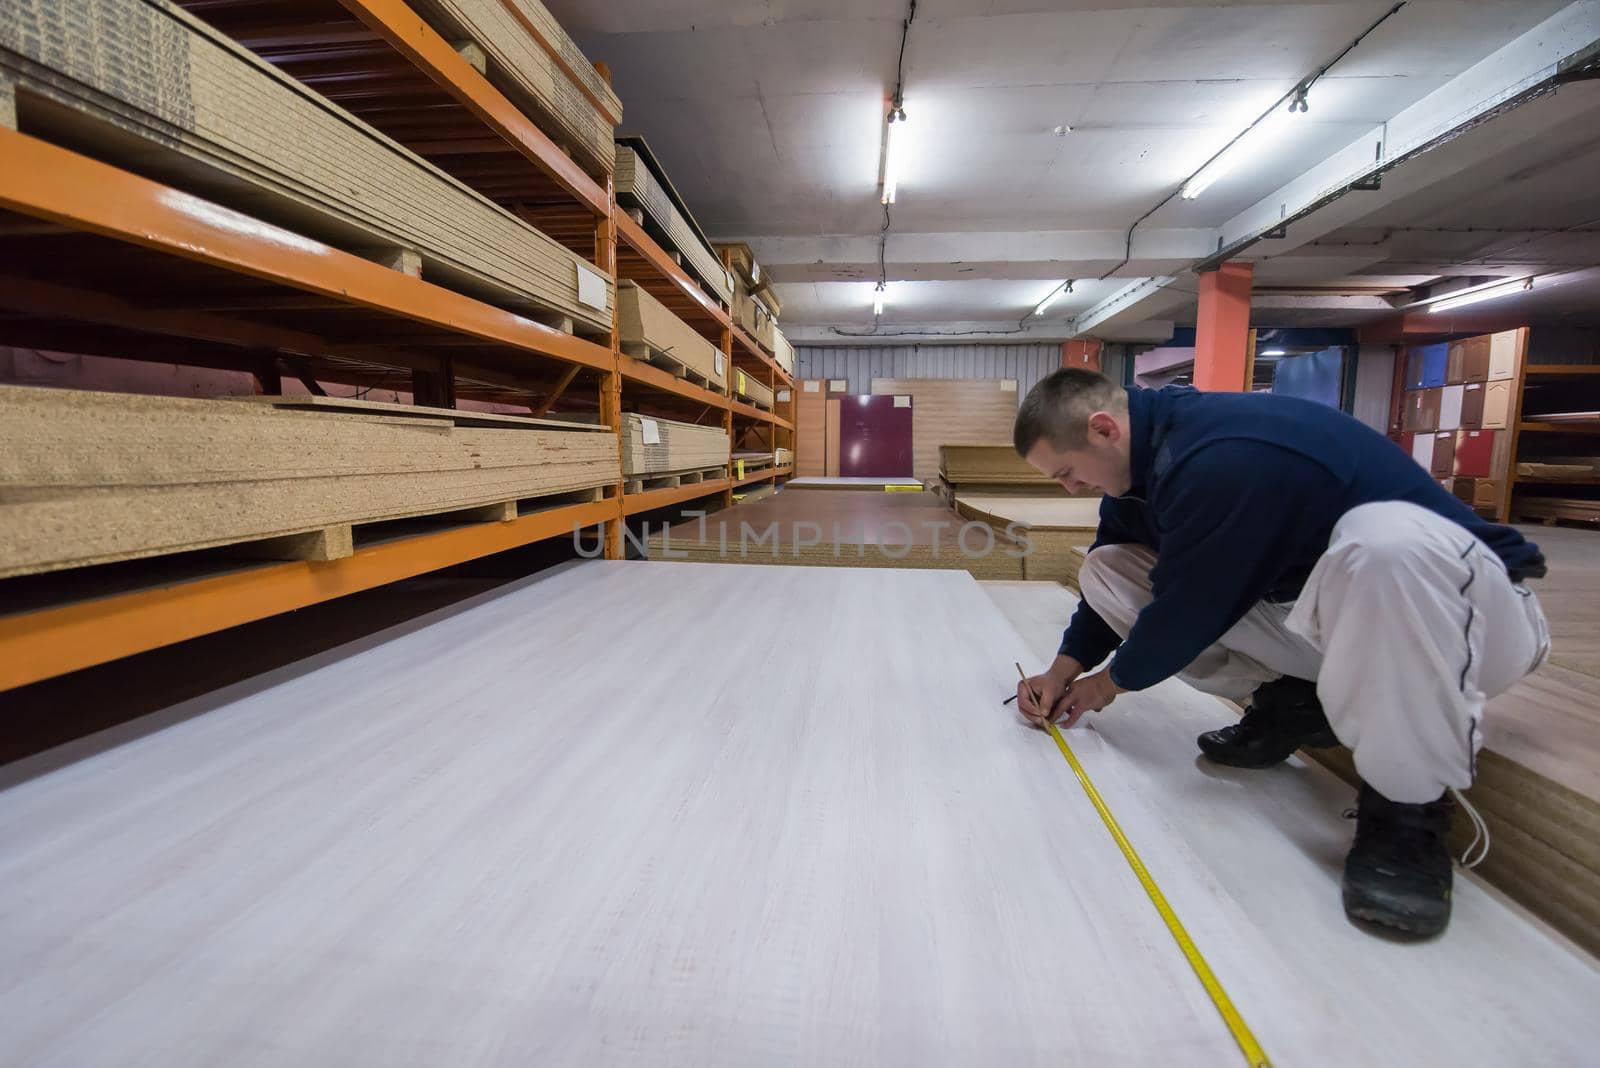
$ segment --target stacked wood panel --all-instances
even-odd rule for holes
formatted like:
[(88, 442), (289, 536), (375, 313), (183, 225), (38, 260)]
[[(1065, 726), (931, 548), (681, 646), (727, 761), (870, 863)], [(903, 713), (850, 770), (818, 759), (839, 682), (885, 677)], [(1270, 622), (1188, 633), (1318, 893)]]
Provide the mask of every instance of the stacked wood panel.
[[(269, 235), (253, 218), (285, 226), (284, 242), (298, 234), (352, 250), (414, 253), (425, 278), (509, 307), (566, 318), (593, 332), (610, 330), (612, 285), (575, 254), (165, 0), (0, 0), (0, 77), (17, 83), (20, 126), (77, 142), (89, 140), (106, 156), (253, 217), (243, 218), (196, 201), (194, 211), (224, 216), (239, 228)], [(601, 298), (591, 303), (579, 298), (580, 271), (594, 276)], [(35, 107), (37, 97), (62, 107)]]
[(447, 41), (470, 41), (484, 50), (488, 79), (519, 107), (556, 135), (591, 174), (610, 175), (614, 166), (613, 133), (622, 116), (621, 101), (539, 0), (418, 0), (415, 7)]
[(621, 429), (621, 463), (624, 476), (637, 476), (697, 471), (712, 467), (725, 467), (730, 461), (730, 441), (722, 426), (703, 426), (625, 412)]
[(740, 371), (735, 371), (735, 394), (770, 410), (774, 402), (773, 390), (750, 375)]
[(1051, 497), (1066, 496), (1059, 485), (1039, 472), (1017, 455), (1012, 445), (943, 444), (938, 447), (939, 458), (938, 475), (948, 494), (979, 493), (991, 496), (1037, 495)]
[(5, 546), (1, 577), (335, 529), (323, 555), (348, 555), (351, 525), (506, 504), (492, 518), (514, 518), (514, 502), (610, 485), (619, 477), (617, 439), (602, 427), (532, 419), (346, 402), (305, 410), (306, 399), (286, 399), (292, 411), (261, 404), (0, 386), (0, 540)]
[(720, 390), (726, 380), (725, 360), (720, 350), (670, 311), (647, 291), (632, 281), (622, 280), (617, 289), (619, 334), (625, 352), (634, 345), (645, 349), (650, 356), (676, 363), (713, 384)]
[(726, 272), (659, 168), (654, 165), (643, 142), (636, 139), (618, 143), (615, 148), (615, 191), (619, 203), (642, 212), (663, 235), (669, 248), (681, 255), (687, 268), (724, 304), (731, 304), (733, 297)]

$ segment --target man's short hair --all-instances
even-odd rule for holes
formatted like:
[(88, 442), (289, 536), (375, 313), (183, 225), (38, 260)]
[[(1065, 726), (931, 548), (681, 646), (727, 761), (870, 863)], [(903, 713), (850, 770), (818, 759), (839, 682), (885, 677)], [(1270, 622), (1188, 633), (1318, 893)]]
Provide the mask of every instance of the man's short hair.
[(1120, 413), (1127, 409), (1127, 392), (1099, 373), (1077, 368), (1064, 368), (1051, 373), (1032, 388), (1020, 405), (1014, 428), (1014, 446), (1019, 455), (1025, 457), (1042, 438), (1057, 449), (1065, 451), (1085, 447), (1088, 439), (1088, 418), (1097, 411)]

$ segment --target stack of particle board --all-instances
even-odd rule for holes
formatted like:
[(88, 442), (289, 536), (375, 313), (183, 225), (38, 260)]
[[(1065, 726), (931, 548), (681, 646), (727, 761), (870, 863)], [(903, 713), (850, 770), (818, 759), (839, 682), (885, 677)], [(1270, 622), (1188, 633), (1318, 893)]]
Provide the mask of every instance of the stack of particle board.
[(334, 558), (351, 552), (350, 525), (481, 508), (476, 518), (514, 519), (516, 501), (605, 486), (619, 480), (616, 438), (602, 427), (517, 417), (318, 398), (250, 398), (267, 403), (189, 399), (0, 386), (0, 578), (273, 538), (283, 543), (256, 547), (262, 553)]
[(774, 328), (774, 344), (773, 348), (774, 358), (778, 365), (791, 375), (795, 374), (795, 348), (790, 344), (781, 331)]
[(619, 203), (641, 212), (665, 238), (666, 244), (681, 256), (687, 269), (725, 304), (732, 304), (733, 296), (727, 272), (642, 139), (628, 138), (617, 141), (615, 148), (615, 192)]
[[(424, 278), (513, 308), (571, 320), (590, 331), (610, 330), (612, 283), (568, 250), (166, 0), (0, 0), (0, 79), (63, 107), (26, 106), (18, 112), (22, 131), (75, 144), (92, 142), (98, 155), (288, 230), (347, 249), (415, 253)], [(594, 281), (580, 299), (580, 272)]]
[(774, 449), (773, 457), (775, 465), (779, 467), (783, 467), (792, 465), (794, 461), (794, 451), (783, 447), (778, 447)]
[(766, 311), (775, 319), (781, 314), (781, 305), (772, 286), (771, 279), (756, 260), (752, 249), (745, 243), (727, 243), (714, 246), (717, 253), (725, 258), (731, 266), (736, 281), (742, 280), (747, 294), (753, 294), (760, 298)]
[(939, 457), (938, 475), (954, 494), (979, 493), (989, 496), (1065, 496), (1061, 487), (1037, 471), (1017, 454), (1011, 445), (942, 444), (938, 447)]
[(726, 467), (730, 457), (730, 445), (727, 433), (721, 426), (703, 426), (631, 413), (624, 413), (621, 431), (621, 461), (623, 475), (630, 476), (665, 474), (704, 470), (711, 467)]
[(734, 282), (734, 293), (733, 316), (736, 323), (760, 345), (769, 352), (776, 348), (776, 320), (762, 297), (752, 293), (742, 279), (736, 276)]
[(955, 496), (954, 508), (963, 519), (988, 524), (1007, 537), (1021, 542), (1027, 550), (1023, 563), (1025, 579), (1055, 581), (1075, 588), (1083, 556), (1074, 550), (1092, 545), (1098, 527), (1100, 498), (1073, 498), (966, 496)]
[(617, 293), (619, 334), (624, 351), (635, 347), (645, 350), (641, 355), (675, 364), (710, 383), (720, 392), (725, 382), (725, 360), (722, 352), (633, 281), (625, 280), (618, 283)]
[(469, 41), (483, 49), (488, 79), (573, 153), (585, 170), (596, 175), (611, 174), (614, 164), (613, 133), (622, 116), (621, 100), (539, 0), (420, 0), (412, 6), (446, 39), (452, 42)]
[(774, 402), (773, 391), (767, 386), (741, 371), (735, 371), (735, 393), (753, 403), (770, 410)]
[(1007, 445), (1011, 442), (1017, 404), (1017, 381), (1008, 379), (873, 379), (871, 389), (872, 394), (912, 395), (913, 399), (913, 472), (918, 479), (932, 479), (938, 474), (940, 463), (939, 447), (948, 443)]

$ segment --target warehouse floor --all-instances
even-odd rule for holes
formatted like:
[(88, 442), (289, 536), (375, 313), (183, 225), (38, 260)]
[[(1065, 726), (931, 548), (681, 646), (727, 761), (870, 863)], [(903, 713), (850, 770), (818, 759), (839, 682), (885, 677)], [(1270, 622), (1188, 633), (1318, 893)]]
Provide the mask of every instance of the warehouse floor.
[[(28, 1063), (430, 1063), (599, 1063), (1229, 1063), (1239, 1057), (1230, 1037), (1049, 739), (1020, 725), (1000, 700), (1014, 689), (1011, 660), (1039, 663), (1052, 651), (1071, 596), (1048, 584), (982, 586), (961, 572), (593, 562), (557, 569), (136, 723), (0, 769), (0, 933), (9, 947), (0, 982), (9, 1053)], [(1225, 713), (1217, 702), (1171, 683), (1124, 698), (1071, 738), (1085, 765), (1251, 1027), (1279, 1063), (1412, 1064), (1578, 1063), (1600, 1042), (1598, 967), (1469, 877), (1460, 878), (1452, 930), (1428, 946), (1395, 946), (1349, 927), (1337, 903), (1350, 791), (1321, 769), (1292, 765), (1259, 774), (1206, 769), (1193, 761), (1192, 736)], [(763, 667), (801, 665), (778, 681)]]

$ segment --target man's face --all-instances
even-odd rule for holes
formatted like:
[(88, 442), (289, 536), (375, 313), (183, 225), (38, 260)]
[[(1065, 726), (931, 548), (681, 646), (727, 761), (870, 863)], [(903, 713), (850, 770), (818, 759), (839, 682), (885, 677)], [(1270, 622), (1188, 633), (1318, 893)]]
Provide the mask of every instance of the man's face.
[(1072, 494), (1091, 488), (1113, 496), (1124, 496), (1131, 488), (1130, 461), (1125, 427), (1119, 425), (1116, 419), (1108, 413), (1097, 413), (1090, 418), (1088, 440), (1082, 448), (1061, 451), (1045, 439), (1039, 440), (1025, 457), (1028, 463)]

